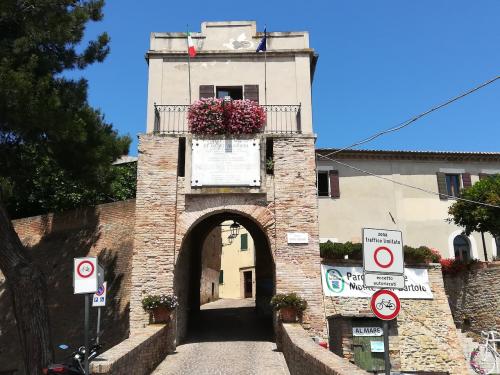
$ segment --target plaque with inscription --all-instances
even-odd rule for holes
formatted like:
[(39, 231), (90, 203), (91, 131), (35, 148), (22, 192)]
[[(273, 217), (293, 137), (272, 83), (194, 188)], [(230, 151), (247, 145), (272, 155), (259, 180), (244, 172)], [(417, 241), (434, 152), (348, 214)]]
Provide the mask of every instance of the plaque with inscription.
[(260, 139), (222, 139), (217, 140), (193, 139), (192, 144), (192, 163), (191, 186), (195, 187), (210, 186), (260, 186)]

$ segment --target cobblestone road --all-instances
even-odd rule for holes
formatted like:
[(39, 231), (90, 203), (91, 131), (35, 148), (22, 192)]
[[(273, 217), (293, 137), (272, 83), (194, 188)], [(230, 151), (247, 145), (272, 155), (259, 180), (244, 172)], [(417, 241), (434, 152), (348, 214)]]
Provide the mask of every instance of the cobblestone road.
[(226, 299), (203, 305), (195, 326), (188, 338), (186, 343), (177, 347), (177, 352), (168, 356), (157, 368), (152, 374), (157, 375), (165, 375), (169, 374), (182, 375), (290, 375), (283, 354), (276, 351), (276, 346), (272, 339), (272, 325), (259, 320), (254, 312), (254, 302), (250, 300), (230, 300)]

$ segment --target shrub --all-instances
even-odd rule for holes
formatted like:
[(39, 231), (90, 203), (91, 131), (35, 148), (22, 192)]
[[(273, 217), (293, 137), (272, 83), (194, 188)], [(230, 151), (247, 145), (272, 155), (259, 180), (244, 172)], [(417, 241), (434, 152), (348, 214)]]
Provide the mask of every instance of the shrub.
[(298, 311), (304, 311), (307, 307), (307, 302), (302, 298), (295, 293), (289, 293), (285, 294), (277, 294), (273, 296), (270, 303), (273, 308), (277, 310), (288, 307), (290, 307)]
[(190, 131), (194, 134), (216, 135), (227, 134), (253, 134), (261, 131), (266, 120), (266, 115), (264, 109), (255, 102), (250, 100), (241, 100), (227, 101), (217, 98), (203, 98), (190, 105), (188, 112), (188, 123)]
[(320, 244), (320, 257), (328, 259), (344, 259), (347, 254), (349, 259), (354, 259), (358, 260), (362, 259), (362, 244), (349, 242), (343, 243), (333, 243), (329, 241)]
[(178, 298), (174, 295), (161, 295), (149, 295), (142, 299), (142, 303), (144, 310), (152, 310), (159, 307), (165, 307), (172, 310), (178, 306)]
[[(320, 244), (320, 254), (321, 258), (338, 260), (339, 259), (344, 259), (347, 254), (348, 259), (361, 260), (362, 258), (362, 243), (353, 243), (349, 242), (343, 243), (334, 243), (328, 241)], [(408, 263), (427, 263), (431, 262), (436, 263), (441, 260), (441, 256), (438, 250), (429, 248), (430, 247), (422, 246), (416, 248), (408, 246), (404, 246), (404, 260)]]
[(435, 249), (431, 249), (425, 246), (420, 246), (416, 248), (408, 246), (403, 246), (404, 254), (404, 258), (405, 262), (410, 263), (429, 263), (431, 262), (436, 263), (440, 261), (441, 257), (440, 253)]
[(476, 259), (474, 259), (463, 261), (458, 258), (448, 258), (446, 259), (441, 259), (440, 261), (442, 269), (442, 273), (446, 275), (454, 275), (464, 271), (469, 270), (476, 264), (480, 261)]

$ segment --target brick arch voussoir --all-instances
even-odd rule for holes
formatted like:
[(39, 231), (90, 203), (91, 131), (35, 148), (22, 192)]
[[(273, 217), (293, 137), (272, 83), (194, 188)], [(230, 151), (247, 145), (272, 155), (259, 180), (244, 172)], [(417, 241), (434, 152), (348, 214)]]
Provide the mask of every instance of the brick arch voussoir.
[[(273, 247), (274, 229), (275, 219), (272, 204), (267, 206), (249, 205), (225, 206), (212, 207), (196, 212), (184, 212), (178, 216), (177, 223), (177, 235), (176, 248), (180, 251), (182, 251), (183, 243), (193, 228), (194, 228), (200, 223), (211, 216), (222, 213), (237, 214), (245, 217), (255, 222), (258, 226), (267, 236), (271, 250)], [(274, 251), (271, 252), (274, 258)]]

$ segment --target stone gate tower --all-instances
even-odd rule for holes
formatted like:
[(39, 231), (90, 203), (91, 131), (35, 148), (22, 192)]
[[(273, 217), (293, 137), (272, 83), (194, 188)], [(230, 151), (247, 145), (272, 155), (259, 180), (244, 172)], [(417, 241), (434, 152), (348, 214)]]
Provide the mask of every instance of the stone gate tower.
[[(321, 287), (314, 145), (315, 141), (312, 124), (311, 87), (317, 57), (309, 45), (308, 32), (273, 32), (267, 34), (267, 53), (257, 53), (256, 48), (263, 36), (253, 21), (206, 22), (201, 25), (201, 33), (191, 33), (197, 53), (188, 61), (186, 33), (152, 33), (148, 52), (149, 78), (146, 133), (140, 135), (131, 300), (131, 331), (139, 329), (148, 323), (148, 315), (142, 310), (141, 299), (148, 293), (176, 293), (181, 301), (175, 319), (178, 339), (183, 337), (190, 313), (199, 307), (200, 240), (212, 229), (225, 220), (233, 220), (246, 227), (254, 239), (256, 248), (256, 301), (259, 311), (265, 313), (271, 296), (277, 292), (296, 292), (307, 300), (308, 306), (303, 318), (305, 325), (318, 332), (323, 331), (325, 322)], [(190, 134), (186, 117), (189, 105), (201, 97), (229, 97), (233, 99), (251, 99), (265, 108), (267, 118), (264, 130), (259, 134), (208, 137)]]

